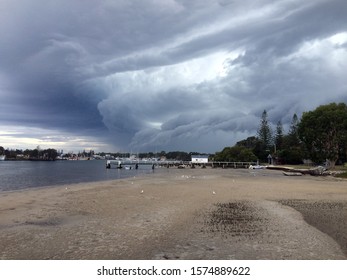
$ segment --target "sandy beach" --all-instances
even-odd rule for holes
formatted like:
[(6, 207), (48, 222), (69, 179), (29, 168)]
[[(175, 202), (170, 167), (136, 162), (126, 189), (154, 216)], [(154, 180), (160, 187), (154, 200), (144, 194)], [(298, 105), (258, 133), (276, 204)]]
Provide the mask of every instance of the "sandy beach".
[(285, 259), (337, 259), (342, 260), (347, 259), (347, 180), (330, 177), (313, 177), (308, 175), (299, 177), (286, 177), (280, 171), (268, 170), (228, 169), (179, 169), (172, 168), (157, 170), (152, 174), (125, 179), (111, 181), (70, 185), (13, 192), (0, 192), (0, 259), (68, 259), (240, 259), (268, 259), (272, 260)]

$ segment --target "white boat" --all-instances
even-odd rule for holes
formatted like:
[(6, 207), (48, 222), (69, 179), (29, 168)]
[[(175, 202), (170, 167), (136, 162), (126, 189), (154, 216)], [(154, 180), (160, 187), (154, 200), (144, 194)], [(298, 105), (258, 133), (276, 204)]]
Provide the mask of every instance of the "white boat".
[(266, 169), (267, 167), (268, 166), (254, 165), (255, 166), (251, 165), (250, 164), (249, 169)]
[(4, 161), (6, 159), (6, 155), (0, 155), (0, 161)]

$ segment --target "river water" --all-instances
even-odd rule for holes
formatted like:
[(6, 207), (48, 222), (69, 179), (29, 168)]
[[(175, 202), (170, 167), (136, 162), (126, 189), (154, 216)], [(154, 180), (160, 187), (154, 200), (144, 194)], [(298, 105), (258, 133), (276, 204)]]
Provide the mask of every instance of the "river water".
[(125, 178), (151, 173), (153, 172), (151, 168), (143, 167), (137, 170), (115, 169), (106, 169), (106, 160), (92, 160), (90, 161), (54, 161), (50, 162), (42, 161), (0, 161), (0, 192), (5, 191), (11, 191), (39, 187), (46, 187), (67, 184), (101, 181)]

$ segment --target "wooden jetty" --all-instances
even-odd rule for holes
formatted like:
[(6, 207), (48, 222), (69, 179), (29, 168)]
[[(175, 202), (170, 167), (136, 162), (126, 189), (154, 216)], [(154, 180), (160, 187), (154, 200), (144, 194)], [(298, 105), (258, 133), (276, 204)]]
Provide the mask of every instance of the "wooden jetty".
[(156, 167), (164, 167), (171, 168), (169, 167), (186, 168), (198, 168), (196, 167), (204, 168), (208, 167), (215, 168), (249, 168), (250, 166), (254, 166), (258, 164), (257, 162), (219, 162), (197, 163), (193, 163), (190, 161), (178, 161), (174, 160), (160, 161), (136, 160), (122, 159), (117, 160), (106, 160), (106, 169), (114, 168), (121, 169), (123, 168), (128, 169), (138, 169), (144, 166), (152, 166), (152, 170)]

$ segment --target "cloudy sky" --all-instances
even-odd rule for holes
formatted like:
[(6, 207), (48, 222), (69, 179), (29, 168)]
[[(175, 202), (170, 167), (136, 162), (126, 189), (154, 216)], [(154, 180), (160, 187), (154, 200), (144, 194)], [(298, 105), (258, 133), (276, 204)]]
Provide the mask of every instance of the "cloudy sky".
[(269, 119), (275, 125), (280, 119), (286, 129), (293, 116), (331, 102), (347, 102), (347, 0), (339, 0), (160, 0), (0, 0), (0, 146), (7, 148), (33, 148), (37, 146), (76, 151), (86, 149), (101, 151), (185, 151), (214, 152), (256, 133), (263, 110), (267, 110)]

